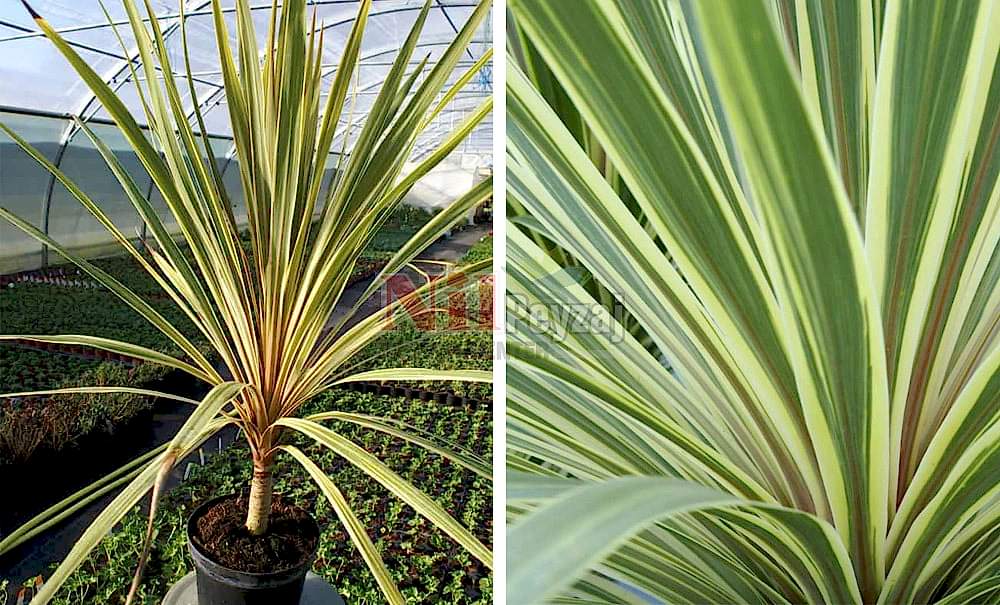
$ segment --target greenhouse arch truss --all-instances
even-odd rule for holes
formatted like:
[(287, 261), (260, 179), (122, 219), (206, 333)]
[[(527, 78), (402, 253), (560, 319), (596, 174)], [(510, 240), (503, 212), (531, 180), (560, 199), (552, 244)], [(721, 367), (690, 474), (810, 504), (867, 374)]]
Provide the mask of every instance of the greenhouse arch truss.
[[(144, 238), (144, 226), (88, 136), (75, 124), (77, 119), (85, 123), (114, 152), (165, 219), (169, 213), (135, 154), (96, 98), (38, 28), (20, 2), (0, 1), (0, 121), (31, 143), (89, 194), (124, 232)], [(151, 0), (174, 66), (183, 65), (181, 1), (195, 87), (195, 97), (182, 85), (182, 97), (193, 123), (196, 104), (203, 114), (207, 136), (239, 219), (246, 217), (217, 52), (210, 0)], [(4, 134), (0, 132), (0, 205), (29, 221), (69, 249), (89, 257), (105, 255), (117, 249), (109, 235), (44, 167), (40, 166)], [(147, 87), (124, 10), (116, 0), (79, 0), (32, 0), (31, 4), (114, 89), (141, 123), (145, 123), (136, 87)], [(373, 0), (356, 77), (356, 95), (352, 114), (345, 111), (333, 149), (341, 150), (344, 136), (356, 135), (403, 41), (425, 0)], [(492, 62), (488, 62), (417, 140), (413, 162), (430, 152), (492, 93)], [(411, 63), (412, 69), (427, 55), (431, 66), (473, 12), (474, 0), (434, 0)], [(324, 32), (324, 85), (331, 85), (358, 7), (358, 0), (307, 0)], [(488, 116), (444, 163), (446, 178), (466, 188), (492, 170), (492, 118)], [(62, 261), (33, 239), (0, 220), (0, 274), (34, 269)], [(444, 88), (450, 86), (491, 48), (492, 22), (487, 18)], [(266, 35), (272, 0), (249, 0), (260, 40)], [(446, 202), (440, 188), (425, 187), (410, 196), (429, 198), (407, 200), (416, 205), (430, 207)], [(235, 0), (221, 0), (230, 35), (234, 36)], [(332, 153), (327, 165), (327, 183), (338, 158)], [(133, 81), (131, 65), (137, 66), (138, 82)]]

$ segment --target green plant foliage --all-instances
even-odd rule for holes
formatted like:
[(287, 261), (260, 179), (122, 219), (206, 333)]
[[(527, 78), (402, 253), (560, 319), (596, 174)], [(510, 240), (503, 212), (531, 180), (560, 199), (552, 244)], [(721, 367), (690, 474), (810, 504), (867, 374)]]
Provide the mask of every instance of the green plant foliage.
[(0, 375), (0, 389), (4, 392), (14, 392), (40, 390), (58, 387), (66, 381), (92, 370), (103, 362), (66, 355), (62, 355), (5, 345), (0, 345), (0, 367), (3, 371)]
[[(620, 0), (563, 4), (546, 0), (511, 0), (510, 71), (507, 78), (508, 258), (508, 466), (519, 475), (520, 498), (511, 504), (510, 573), (519, 605), (548, 602), (633, 603), (636, 588), (668, 603), (1000, 603), (1000, 356), (996, 328), (1000, 310), (1000, 60), (1000, 13), (995, 2), (846, 1), (842, 2)], [(566, 536), (580, 536), (554, 579), (530, 562), (563, 554)]]
[[(430, 368), (444, 370), (454, 370), (469, 369), (491, 371), (493, 366), (493, 353), (492, 332), (485, 329), (448, 330), (444, 327), (432, 330), (419, 329), (411, 320), (404, 320), (361, 351), (357, 357), (359, 364), (353, 370), (359, 372), (369, 370), (399, 367)], [(492, 384), (457, 381), (420, 381), (409, 384), (413, 387), (431, 391), (450, 390), (458, 395), (481, 399), (492, 399)]]
[[(120, 426), (152, 408), (153, 404), (149, 397), (131, 393), (109, 393), (105, 394), (56, 394), (48, 397), (9, 401), (5, 401), (0, 409), (0, 465), (17, 463), (26, 461), (39, 450), (60, 451), (72, 445), (84, 437), (100, 433), (113, 434)], [(152, 364), (142, 364), (133, 368), (110, 362), (98, 363), (86, 362), (86, 366), (76, 364), (74, 359), (46, 353), (37, 353), (0, 346), (0, 358), (6, 371), (7, 355), (21, 361), (38, 360), (43, 368), (54, 359), (70, 360), (64, 367), (69, 373), (58, 375), (42, 374), (47, 382), (43, 385), (35, 375), (27, 382), (11, 385), (15, 392), (71, 387), (96, 386), (141, 388), (151, 386), (169, 375), (170, 369)]]
[(366, 251), (369, 254), (374, 254), (397, 251), (408, 241), (425, 225), (429, 222), (433, 215), (422, 209), (406, 205), (400, 205), (389, 215), (379, 232), (375, 234)]
[[(366, 478), (364, 474), (322, 448), (297, 437), (294, 441), (339, 485), (370, 534), (407, 603), (492, 604), (492, 580), (489, 571), (425, 520)], [(192, 510), (201, 502), (216, 495), (244, 489), (246, 446), (237, 443), (199, 465), (191, 465), (188, 479), (169, 494), (161, 504), (155, 525), (157, 536), (137, 603), (158, 604), (171, 584), (192, 569), (186, 552), (184, 524)], [(477, 528), (477, 535), (487, 544), (491, 543), (492, 483), (418, 446), (360, 428), (346, 427), (342, 432), (433, 497), (466, 525)], [(336, 516), (305, 472), (289, 456), (280, 456), (276, 492), (313, 511), (324, 530), (314, 571), (331, 581), (350, 604), (373, 605), (384, 602), (372, 575), (364, 568)], [(338, 410), (392, 417), (440, 439), (454, 441), (489, 459), (492, 446), (491, 410), (452, 408), (394, 398), (342, 392), (325, 394), (306, 406), (304, 413)], [(124, 518), (120, 526), (104, 539), (82, 568), (70, 577), (53, 602), (62, 605), (93, 605), (119, 602), (126, 593), (146, 527), (145, 515), (137, 507)]]
[[(127, 341), (163, 351), (178, 350), (173, 342), (118, 298), (105, 290), (30, 284), (20, 284), (0, 291), (0, 334), (65, 334), (70, 333), (99, 336)], [(171, 321), (183, 332), (197, 340), (195, 327), (172, 301), (150, 299), (149, 304)], [(136, 271), (122, 271), (128, 276)]]
[[(176, 346), (116, 297), (104, 291), (51, 285), (18, 284), (0, 291), (0, 333), (41, 334), (77, 333), (125, 338), (148, 347), (177, 352)], [(150, 399), (134, 394), (112, 394), (60, 395), (0, 404), (0, 464), (25, 461), (39, 449), (60, 450), (95, 432), (113, 432), (117, 427), (151, 408)], [(163, 378), (170, 372), (166, 367), (144, 364), (132, 369), (117, 363), (84, 359), (71, 355), (32, 350), (0, 342), (0, 392), (25, 392), (63, 387), (98, 386), (145, 387)], [(184, 327), (186, 321), (170, 301), (152, 301), (165, 314)], [(193, 334), (195, 328), (188, 322), (184, 329)]]
[(470, 248), (462, 258), (462, 264), (466, 264), (481, 261), (493, 257), (493, 234), (486, 236)]
[[(95, 260), (94, 264), (116, 278), (124, 285), (134, 292), (141, 295), (166, 299), (166, 293), (149, 275), (135, 259), (124, 256), (119, 256)], [(380, 230), (376, 237), (380, 237), (382, 233), (386, 233), (386, 237), (393, 240), (392, 246), (387, 243), (385, 248), (371, 249), (364, 251), (358, 260), (358, 265), (351, 280), (359, 279), (384, 265), (392, 255), (417, 230), (409, 231), (401, 241), (395, 241), (401, 238), (397, 232), (388, 227)], [(247, 245), (249, 235), (242, 241)], [(135, 315), (130, 310), (129, 315)]]

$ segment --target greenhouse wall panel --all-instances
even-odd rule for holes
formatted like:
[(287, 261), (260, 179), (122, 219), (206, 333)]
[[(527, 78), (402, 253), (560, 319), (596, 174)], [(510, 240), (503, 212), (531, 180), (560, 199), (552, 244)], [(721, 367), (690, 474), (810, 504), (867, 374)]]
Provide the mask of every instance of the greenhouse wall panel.
[[(50, 180), (50, 173), (21, 150), (10, 137), (0, 131), (0, 205), (28, 221), (37, 227), (42, 228), (45, 201)], [(61, 120), (27, 114), (0, 112), (0, 120), (21, 137), (33, 145), (51, 161), (55, 161), (61, 148), (57, 141), (67, 122)], [(0, 221), (0, 274), (37, 267), (41, 263), (42, 247), (40, 243), (5, 221)]]
[[(140, 219), (120, 184), (89, 137), (82, 132), (77, 132), (68, 145), (60, 164), (62, 171), (88, 195), (127, 238), (135, 239), (139, 236)], [(51, 237), (69, 249), (87, 256), (97, 256), (118, 251), (117, 243), (109, 240), (107, 231), (64, 186), (57, 184), (50, 202), (48, 230)], [(148, 191), (150, 178), (118, 129), (109, 125), (95, 125), (91, 130), (110, 149), (143, 194)]]

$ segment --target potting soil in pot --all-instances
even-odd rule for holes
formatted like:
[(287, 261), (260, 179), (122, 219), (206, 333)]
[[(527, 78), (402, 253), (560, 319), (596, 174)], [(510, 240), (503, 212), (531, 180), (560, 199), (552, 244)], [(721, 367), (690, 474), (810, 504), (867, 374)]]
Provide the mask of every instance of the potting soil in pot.
[(197, 533), (193, 538), (198, 547), (217, 563), (238, 571), (252, 573), (266, 573), (282, 571), (304, 563), (315, 550), (318, 538), (315, 525), (306, 511), (275, 498), (267, 532), (260, 536), (251, 535), (245, 526), (247, 511), (247, 501), (243, 498), (228, 498), (209, 508), (196, 522)]

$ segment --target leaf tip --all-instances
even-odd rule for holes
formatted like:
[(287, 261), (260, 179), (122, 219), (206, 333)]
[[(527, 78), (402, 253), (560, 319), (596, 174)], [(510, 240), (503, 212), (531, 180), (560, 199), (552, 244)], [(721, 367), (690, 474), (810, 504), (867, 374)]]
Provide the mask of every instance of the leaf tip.
[(37, 21), (43, 19), (26, 0), (20, 0), (33, 19)]

